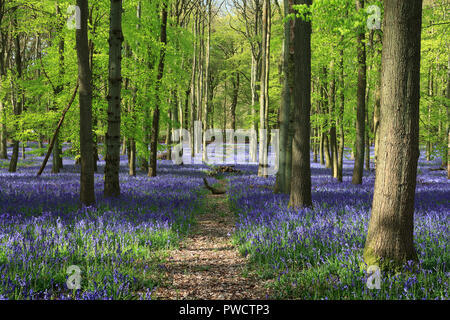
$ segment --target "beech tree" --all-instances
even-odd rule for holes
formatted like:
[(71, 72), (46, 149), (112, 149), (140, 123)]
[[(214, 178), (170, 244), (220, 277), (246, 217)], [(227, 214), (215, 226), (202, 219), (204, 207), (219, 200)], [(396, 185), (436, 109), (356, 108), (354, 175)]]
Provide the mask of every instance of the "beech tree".
[(260, 115), (259, 132), (260, 130), (259, 139), (259, 160), (258, 175), (265, 177), (267, 176), (268, 159), (268, 122), (269, 96), (269, 88), (270, 56), (271, 19), (271, 7), (270, 0), (263, 0), (262, 19), (262, 56), (261, 61), (262, 65), (261, 69), (260, 88)]
[(79, 93), (80, 117), (80, 148), (81, 162), (80, 185), (80, 199), (82, 204), (88, 206), (95, 204), (94, 181), (93, 143), (92, 128), (92, 78), (89, 60), (88, 29), (87, 21), (89, 12), (88, 0), (77, 0), (77, 5), (80, 9), (80, 29), (76, 29), (76, 46), (78, 61)]
[[(357, 42), (358, 68), (357, 104), (356, 128), (355, 159), (352, 181), (353, 184), (361, 184), (363, 175), (364, 163), (365, 130), (365, 119), (366, 79), (366, 62), (365, 35), (365, 31), (359, 31)], [(356, 0), (356, 6), (358, 11), (364, 9), (364, 0)]]
[[(294, 107), (294, 134), (292, 148), (292, 176), (289, 207), (307, 207), (312, 206), (311, 189), (310, 150), (310, 120), (311, 98), (311, 21), (308, 21), (309, 15), (304, 18), (296, 18), (293, 38), (294, 52), (294, 61), (296, 61), (294, 68)], [(294, 4), (301, 4), (311, 6), (312, 0), (296, 0)]]
[(118, 197), (120, 194), (119, 173), (120, 157), (120, 136), (121, 114), (121, 89), (122, 77), (121, 73), (122, 47), (123, 38), (122, 29), (122, 0), (111, 0), (110, 14), (109, 55), (109, 93), (107, 97), (108, 101), (108, 129), (105, 137), (106, 143), (106, 158), (104, 191), (105, 197)]
[(422, 0), (392, 0), (384, 2), (383, 40), (381, 86), (380, 139), (372, 209), (364, 252), (364, 260), (369, 265), (378, 264), (386, 268), (393, 265), (397, 265), (409, 260), (417, 261), (417, 256), (413, 241), (414, 204), (418, 158), (419, 154), (419, 117), (421, 38)]
[(155, 105), (153, 113), (152, 132), (151, 145), (150, 164), (148, 174), (149, 177), (153, 177), (156, 176), (157, 164), (157, 151), (159, 131), (160, 111), (160, 92), (159, 92), (164, 71), (164, 62), (166, 50), (165, 46), (167, 42), (167, 4), (163, 2), (161, 12), (161, 25), (160, 42), (161, 46), (157, 73), (156, 86), (155, 90), (156, 94)]

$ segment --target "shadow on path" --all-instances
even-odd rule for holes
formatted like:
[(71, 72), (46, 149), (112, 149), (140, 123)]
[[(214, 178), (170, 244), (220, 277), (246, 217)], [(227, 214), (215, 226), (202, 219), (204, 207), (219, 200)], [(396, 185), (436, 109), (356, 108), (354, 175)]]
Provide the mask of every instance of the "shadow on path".
[(264, 281), (251, 274), (246, 274), (248, 259), (241, 256), (230, 240), (234, 229), (234, 216), (229, 207), (226, 195), (217, 195), (207, 194), (203, 213), (197, 216), (197, 223), (189, 237), (185, 240), (180, 249), (170, 252), (168, 262), (165, 266), (168, 283), (156, 289), (155, 296), (159, 299), (170, 300), (174, 299), (178, 300), (185, 299), (213, 300), (266, 299), (271, 295), (265, 287)]

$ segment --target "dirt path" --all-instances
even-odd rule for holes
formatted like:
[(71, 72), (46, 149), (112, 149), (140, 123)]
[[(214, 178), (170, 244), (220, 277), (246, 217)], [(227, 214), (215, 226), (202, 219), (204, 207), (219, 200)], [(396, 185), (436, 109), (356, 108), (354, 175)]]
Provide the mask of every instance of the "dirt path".
[(208, 194), (206, 198), (205, 212), (197, 217), (197, 225), (191, 234), (185, 241), (180, 249), (170, 252), (169, 261), (165, 266), (168, 280), (166, 285), (157, 288), (155, 295), (158, 299), (198, 299), (202, 300), (225, 299), (267, 299), (269, 292), (264, 286), (264, 282), (253, 275), (246, 273), (248, 260), (240, 255), (237, 249), (231, 244), (231, 237), (234, 227), (233, 213), (230, 211), (226, 195), (214, 195)]

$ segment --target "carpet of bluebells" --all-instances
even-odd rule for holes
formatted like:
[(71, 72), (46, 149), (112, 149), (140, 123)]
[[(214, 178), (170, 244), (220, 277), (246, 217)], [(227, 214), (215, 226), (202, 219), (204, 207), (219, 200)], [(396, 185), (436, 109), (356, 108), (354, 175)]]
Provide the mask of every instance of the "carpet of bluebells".
[[(64, 169), (58, 174), (50, 174), (51, 161), (41, 177), (35, 177), (43, 157), (33, 155), (33, 150), (27, 148), (26, 160), (20, 160), (18, 172), (12, 174), (7, 171), (8, 160), (3, 160), (0, 172), (0, 298), (5, 299), (149, 299), (157, 281), (154, 276), (162, 266), (156, 262), (164, 257), (156, 257), (156, 252), (178, 245), (180, 239), (189, 232), (196, 211), (200, 205), (201, 167), (186, 165), (182, 167), (175, 166), (169, 161), (159, 162), (159, 177), (149, 179), (142, 171), (135, 177), (129, 177), (126, 170), (126, 156), (122, 157), (120, 174), (121, 190), (121, 199), (104, 199), (103, 194), (103, 161), (99, 161), (99, 170), (95, 177), (97, 207), (79, 208), (79, 166), (69, 159), (64, 159)], [(76, 274), (67, 274), (68, 266), (77, 265), (81, 272), (81, 289), (68, 289), (67, 280)]]
[(365, 171), (362, 185), (356, 186), (351, 184), (353, 161), (344, 160), (344, 182), (340, 183), (330, 177), (331, 170), (312, 162), (312, 185), (313, 209), (288, 210), (288, 195), (273, 194), (274, 177), (267, 179), (256, 177), (256, 167), (242, 166), (247, 174), (231, 177), (229, 193), (232, 208), (237, 214), (235, 241), (244, 255), (250, 255), (251, 260), (262, 277), (271, 279), (277, 298), (320, 299), (449, 299), (450, 261), (450, 184), (446, 177), (446, 171), (429, 170), (440, 166), (439, 160), (428, 162), (420, 157), (416, 191), (414, 240), (419, 259), (419, 268), (412, 268), (411, 263), (405, 264), (403, 271), (393, 274), (381, 273), (381, 289), (368, 289), (368, 278), (362, 256), (369, 219), (375, 176), (374, 171)]
[[(41, 178), (35, 176), (43, 157), (36, 153), (36, 148), (27, 148), (27, 159), (20, 159), (18, 172), (13, 174), (7, 171), (8, 160), (0, 160), (0, 299), (150, 299), (163, 267), (165, 249), (176, 247), (195, 222), (195, 216), (202, 208), (202, 179), (206, 166), (189, 164), (177, 166), (168, 161), (158, 161), (158, 178), (148, 178), (142, 171), (135, 177), (129, 177), (126, 170), (126, 156), (121, 159), (121, 199), (105, 199), (102, 194), (104, 161), (99, 161), (99, 171), (95, 174), (96, 207), (79, 209), (79, 167), (72, 159), (64, 158), (64, 168), (60, 174), (50, 174), (51, 161)], [(448, 299), (450, 271), (449, 229), (450, 215), (450, 184), (446, 178), (446, 172), (429, 170), (439, 166), (438, 160), (429, 162), (420, 157), (415, 208), (415, 224), (414, 239), (420, 262), (418, 269), (406, 264), (403, 271), (396, 274), (382, 274), (381, 289), (369, 289), (362, 254), (369, 220), (375, 173), (366, 171), (362, 186), (351, 185), (352, 161), (346, 160), (344, 164), (344, 183), (339, 183), (330, 177), (330, 170), (312, 162), (312, 181), (314, 208), (296, 211), (287, 208), (288, 196), (273, 193), (274, 177), (258, 178), (256, 165), (236, 165), (243, 173), (229, 176), (229, 204), (236, 215), (236, 231), (233, 238), (242, 253), (251, 257), (252, 265), (261, 277), (270, 279), (276, 298), (319, 299)], [(73, 275), (67, 272), (72, 264), (80, 268), (81, 289), (68, 289), (67, 282)]]

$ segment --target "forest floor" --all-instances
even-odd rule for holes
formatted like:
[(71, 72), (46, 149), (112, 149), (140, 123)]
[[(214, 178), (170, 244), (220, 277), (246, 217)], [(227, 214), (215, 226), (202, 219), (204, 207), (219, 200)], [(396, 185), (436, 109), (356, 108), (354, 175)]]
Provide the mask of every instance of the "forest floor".
[[(166, 281), (160, 286), (156, 290), (152, 295), (158, 299), (169, 300), (194, 299), (205, 300), (269, 299), (270, 291), (266, 288), (265, 281), (259, 278), (250, 270), (248, 257), (243, 257), (232, 243), (232, 237), (235, 223), (234, 214), (230, 209), (226, 194), (214, 195), (209, 193), (205, 195), (205, 202), (202, 213), (197, 216), (197, 222), (189, 236), (185, 239), (180, 248), (169, 252), (168, 262), (164, 265)], [(225, 188), (227, 181), (220, 180), (221, 188)]]

